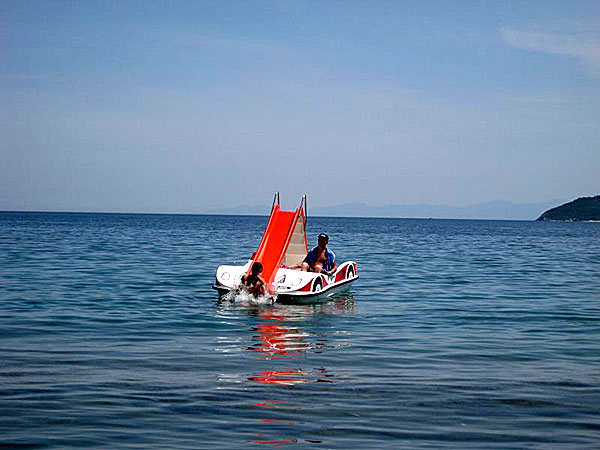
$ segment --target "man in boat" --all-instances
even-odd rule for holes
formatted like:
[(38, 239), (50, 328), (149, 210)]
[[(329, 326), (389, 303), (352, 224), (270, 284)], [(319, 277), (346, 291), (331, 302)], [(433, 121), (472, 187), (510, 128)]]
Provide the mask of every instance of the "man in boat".
[(337, 268), (337, 264), (335, 254), (327, 246), (329, 239), (328, 235), (322, 232), (318, 237), (318, 245), (309, 252), (301, 264), (301, 265), (294, 267), (299, 268), (304, 271), (312, 271), (318, 273), (322, 273), (328, 276), (334, 273)]

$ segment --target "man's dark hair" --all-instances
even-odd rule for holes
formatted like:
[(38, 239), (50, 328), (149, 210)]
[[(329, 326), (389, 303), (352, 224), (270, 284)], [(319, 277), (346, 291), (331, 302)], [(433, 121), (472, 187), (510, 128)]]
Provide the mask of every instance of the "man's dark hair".
[(256, 275), (262, 272), (263, 268), (262, 264), (259, 262), (254, 262), (252, 266), (251, 273), (254, 275)]

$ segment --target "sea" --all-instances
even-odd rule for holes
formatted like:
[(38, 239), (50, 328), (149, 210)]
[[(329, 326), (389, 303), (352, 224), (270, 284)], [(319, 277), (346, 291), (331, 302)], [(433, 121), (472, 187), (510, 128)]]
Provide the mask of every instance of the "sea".
[(299, 305), (220, 299), (212, 287), (219, 264), (244, 264), (258, 244), (268, 218), (253, 216), (0, 212), (0, 448), (213, 449), (585, 449), (600, 448), (600, 223), (313, 217), (307, 224), (311, 247), (319, 232), (327, 232), (338, 261), (356, 260), (360, 278), (334, 297)]

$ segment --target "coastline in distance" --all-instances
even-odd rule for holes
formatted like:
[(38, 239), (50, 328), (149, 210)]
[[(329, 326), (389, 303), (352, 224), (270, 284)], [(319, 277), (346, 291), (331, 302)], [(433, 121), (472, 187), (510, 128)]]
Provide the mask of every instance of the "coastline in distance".
[[(383, 206), (373, 206), (363, 203), (356, 202), (320, 207), (309, 208), (311, 216), (348, 217), (376, 217), (399, 218), (428, 218), (451, 219), (495, 219), (518, 220), (535, 220), (544, 211), (563, 201), (560, 200), (538, 203), (515, 203), (502, 200), (480, 203), (462, 207), (457, 207), (441, 205), (417, 204), (395, 204)], [(242, 205), (237, 207), (213, 209), (206, 211), (207, 214), (238, 215), (268, 215), (271, 208), (267, 205)]]

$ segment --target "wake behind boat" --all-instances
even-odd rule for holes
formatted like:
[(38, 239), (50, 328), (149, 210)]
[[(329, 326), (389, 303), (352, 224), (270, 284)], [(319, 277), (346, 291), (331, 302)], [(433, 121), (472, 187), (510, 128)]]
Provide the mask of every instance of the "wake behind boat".
[(301, 264), (308, 252), (308, 242), (306, 234), (307, 212), (306, 195), (303, 195), (300, 206), (294, 211), (281, 210), (278, 191), (275, 196), (266, 228), (257, 250), (246, 264), (241, 266), (223, 265), (218, 267), (214, 287), (222, 296), (240, 289), (243, 275), (250, 275), (253, 262), (261, 262), (263, 269), (262, 276), (267, 284), (267, 293), (282, 302), (289, 301), (299, 302), (311, 300), (318, 297), (327, 296), (344, 289), (358, 278), (357, 265), (355, 261), (347, 261), (339, 265), (336, 270), (329, 274), (291, 269)]

